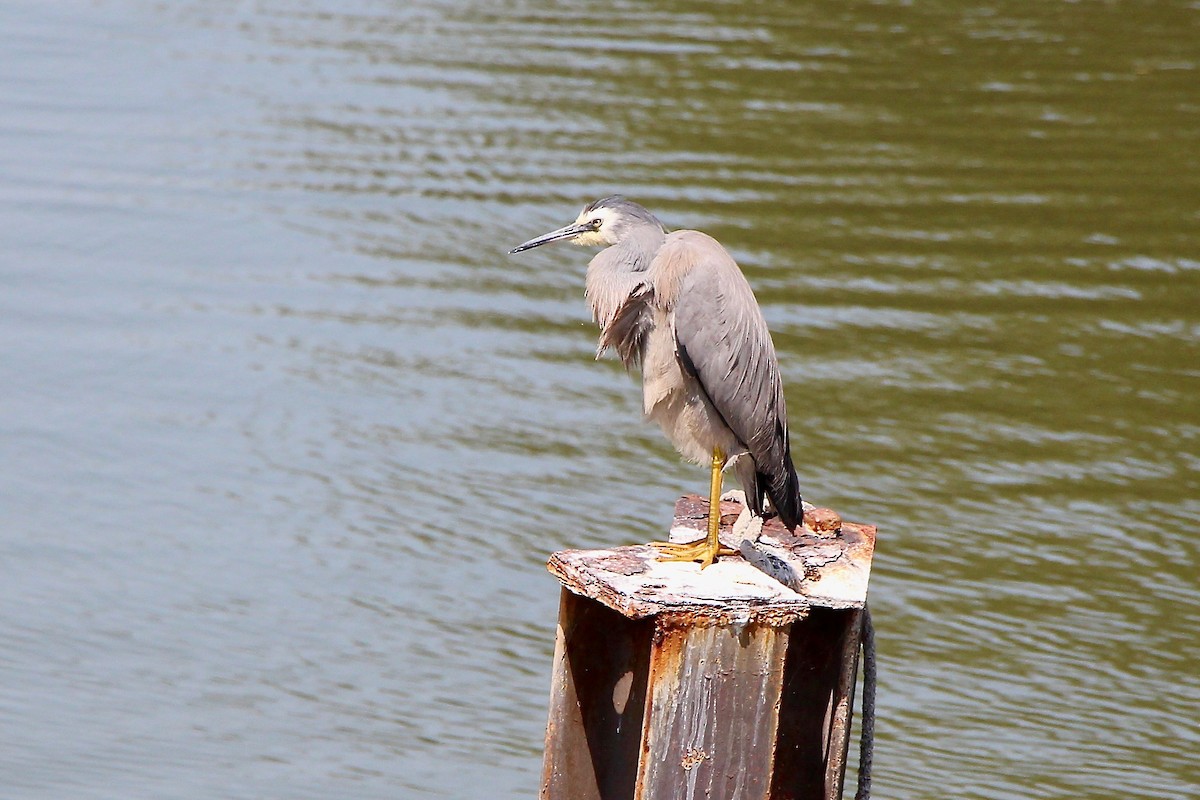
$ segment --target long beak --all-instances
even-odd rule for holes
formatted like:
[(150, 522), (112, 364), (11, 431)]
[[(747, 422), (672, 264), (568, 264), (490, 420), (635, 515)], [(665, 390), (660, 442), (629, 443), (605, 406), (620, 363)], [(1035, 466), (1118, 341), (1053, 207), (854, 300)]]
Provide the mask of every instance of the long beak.
[(564, 239), (568, 239), (593, 230), (592, 226), (588, 224), (572, 224), (534, 238), (510, 250), (508, 254), (514, 254), (552, 242)]

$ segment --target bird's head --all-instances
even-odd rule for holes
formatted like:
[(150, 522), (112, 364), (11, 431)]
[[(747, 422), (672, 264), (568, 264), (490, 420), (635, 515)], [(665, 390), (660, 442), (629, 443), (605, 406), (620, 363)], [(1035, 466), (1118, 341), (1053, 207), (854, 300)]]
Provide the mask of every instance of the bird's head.
[(645, 208), (618, 195), (614, 195), (597, 200), (585, 206), (573, 223), (530, 240), (510, 250), (510, 254), (517, 253), (555, 241), (566, 240), (578, 245), (589, 246), (608, 246), (618, 243), (632, 231), (645, 226), (652, 226), (659, 231), (663, 230), (661, 223)]

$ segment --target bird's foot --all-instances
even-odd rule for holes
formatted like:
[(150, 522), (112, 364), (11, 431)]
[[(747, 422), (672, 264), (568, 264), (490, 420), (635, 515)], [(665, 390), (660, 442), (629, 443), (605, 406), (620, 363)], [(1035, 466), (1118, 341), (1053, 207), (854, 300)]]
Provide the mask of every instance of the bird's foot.
[(721, 545), (717, 542), (706, 537), (690, 542), (683, 543), (663, 542), (652, 542), (648, 544), (660, 551), (657, 560), (665, 562), (699, 562), (702, 570), (711, 565), (716, 557), (726, 555), (737, 555), (738, 551)]

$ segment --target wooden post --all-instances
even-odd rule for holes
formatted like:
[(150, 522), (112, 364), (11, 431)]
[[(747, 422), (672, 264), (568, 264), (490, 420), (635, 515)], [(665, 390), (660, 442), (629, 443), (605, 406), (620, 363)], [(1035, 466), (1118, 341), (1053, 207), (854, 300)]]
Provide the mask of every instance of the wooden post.
[[(547, 566), (563, 585), (556, 643), (541, 795), (546, 800), (832, 800), (841, 797), (852, 713), (860, 625), (875, 538), (875, 527), (842, 522), (829, 509), (806, 509), (804, 531), (795, 536), (770, 520), (753, 543), (733, 534), (730, 524), (743, 509), (739, 503), (722, 502), (722, 542), (741, 551), (745, 558), (724, 558), (702, 572), (696, 564), (660, 563), (646, 546), (555, 553)], [(691, 495), (678, 501), (672, 539), (691, 540), (702, 534), (707, 516), (707, 500)]]

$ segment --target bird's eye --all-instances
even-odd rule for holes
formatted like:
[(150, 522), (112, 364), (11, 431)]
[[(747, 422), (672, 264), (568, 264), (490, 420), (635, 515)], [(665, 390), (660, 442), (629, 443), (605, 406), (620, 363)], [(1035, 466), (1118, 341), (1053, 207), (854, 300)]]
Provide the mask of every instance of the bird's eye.
[(603, 219), (598, 218), (591, 220), (590, 224), (593, 228), (598, 229), (602, 227)]

